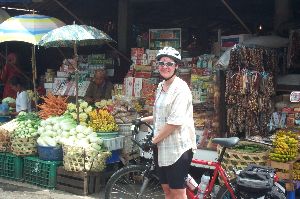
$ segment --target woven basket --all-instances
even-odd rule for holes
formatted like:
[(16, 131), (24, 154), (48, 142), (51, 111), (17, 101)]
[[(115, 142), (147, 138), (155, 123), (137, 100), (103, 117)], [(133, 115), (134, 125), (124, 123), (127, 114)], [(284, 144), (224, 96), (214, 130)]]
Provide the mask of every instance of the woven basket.
[[(269, 150), (268, 150), (261, 152), (255, 153), (251, 153), (234, 149), (227, 148), (224, 155), (224, 159), (222, 163), (222, 166), (230, 178), (234, 178), (234, 169), (237, 170), (241, 170), (245, 168), (250, 164), (266, 165), (267, 163), (268, 158), (269, 154)], [(254, 144), (253, 142), (241, 141), (240, 140), (239, 145)], [(219, 144), (217, 147), (218, 155), (220, 155), (222, 148)], [(254, 143), (256, 144), (264, 146), (266, 145)]]
[(9, 152), (11, 147), (10, 137), (10, 133), (6, 130), (4, 129), (0, 129), (0, 152)]
[(106, 160), (111, 154), (110, 152), (106, 152), (93, 150), (85, 150), (84, 148), (65, 145), (63, 145), (63, 159), (64, 169), (68, 171), (73, 171), (77, 172), (82, 171), (92, 171), (99, 172), (105, 169), (106, 164)]
[(13, 138), (12, 136), (11, 141), (11, 152), (16, 155), (19, 156), (28, 156), (37, 154), (37, 137), (25, 138)]

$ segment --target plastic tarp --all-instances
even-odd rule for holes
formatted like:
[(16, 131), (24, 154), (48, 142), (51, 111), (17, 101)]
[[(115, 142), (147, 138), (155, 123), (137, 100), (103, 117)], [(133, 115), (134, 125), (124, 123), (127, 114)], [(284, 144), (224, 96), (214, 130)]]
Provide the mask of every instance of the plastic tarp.
[(285, 47), (287, 47), (289, 43), (289, 39), (287, 38), (282, 37), (274, 35), (269, 35), (271, 36), (259, 36), (250, 38), (242, 42), (241, 45), (257, 47), (278, 48)]
[(6, 19), (10, 18), (10, 15), (4, 10), (0, 8), (0, 23), (4, 22)]

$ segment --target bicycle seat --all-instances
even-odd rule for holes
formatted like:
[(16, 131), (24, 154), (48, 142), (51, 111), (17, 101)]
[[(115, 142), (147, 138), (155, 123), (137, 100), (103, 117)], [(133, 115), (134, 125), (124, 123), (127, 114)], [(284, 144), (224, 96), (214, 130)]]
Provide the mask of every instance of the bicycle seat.
[(237, 137), (231, 137), (229, 138), (213, 138), (212, 141), (213, 143), (221, 145), (223, 147), (230, 147), (234, 146), (239, 142), (239, 138)]

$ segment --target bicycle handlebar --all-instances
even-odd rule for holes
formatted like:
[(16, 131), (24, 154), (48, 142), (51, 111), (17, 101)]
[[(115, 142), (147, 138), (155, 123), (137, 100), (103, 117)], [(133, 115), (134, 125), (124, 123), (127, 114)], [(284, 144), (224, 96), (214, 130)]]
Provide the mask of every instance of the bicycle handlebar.
[[(150, 125), (146, 122), (144, 122), (139, 119), (135, 120), (133, 120), (132, 123), (131, 129), (133, 137), (131, 139), (134, 143), (144, 151), (148, 151), (155, 146), (152, 142), (152, 139), (154, 135), (153, 129), (151, 125)], [(143, 137), (143, 141), (142, 145), (139, 141), (136, 140), (136, 135), (139, 133), (141, 125), (146, 125), (149, 129), (150, 127), (151, 132), (148, 133), (144, 139)]]

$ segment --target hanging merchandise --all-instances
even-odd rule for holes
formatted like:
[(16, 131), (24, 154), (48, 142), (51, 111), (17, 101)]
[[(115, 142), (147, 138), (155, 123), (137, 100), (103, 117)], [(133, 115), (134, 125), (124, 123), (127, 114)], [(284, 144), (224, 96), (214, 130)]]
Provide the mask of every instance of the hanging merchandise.
[(266, 135), (268, 131), (268, 126), (272, 112), (272, 107), (271, 98), (275, 93), (273, 75), (278, 64), (277, 55), (277, 51), (272, 49), (260, 48), (252, 48), (241, 46), (237, 46), (232, 49), (228, 70), (229, 70), (226, 76), (226, 92), (225, 94), (227, 106), (227, 125), (229, 128), (229, 132), (230, 136), (243, 134), (247, 137), (254, 135)]
[(299, 68), (300, 61), (299, 57), (300, 53), (300, 29), (296, 30), (291, 31), (289, 38), (290, 42), (289, 41), (288, 53), (288, 57), (287, 62), (288, 68)]

